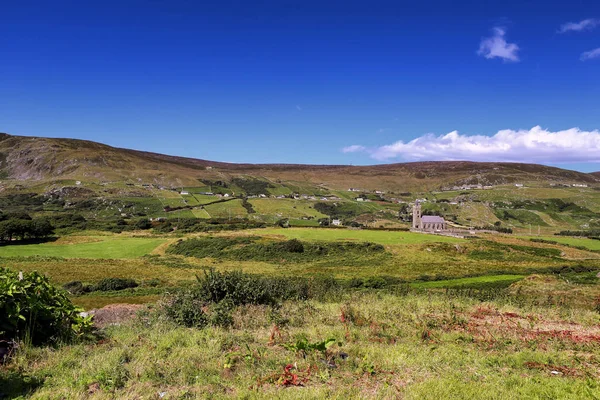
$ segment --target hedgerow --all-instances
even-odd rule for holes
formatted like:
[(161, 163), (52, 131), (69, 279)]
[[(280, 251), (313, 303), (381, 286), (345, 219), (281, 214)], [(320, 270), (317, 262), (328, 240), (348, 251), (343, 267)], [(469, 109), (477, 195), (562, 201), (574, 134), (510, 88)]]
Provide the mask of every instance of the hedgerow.
[(180, 241), (172, 245), (167, 249), (167, 253), (202, 258), (208, 257), (223, 258), (238, 260), (254, 260), (261, 261), (284, 260), (292, 262), (300, 262), (314, 260), (325, 256), (340, 255), (351, 255), (362, 256), (372, 254), (384, 254), (385, 250), (382, 245), (369, 242), (305, 242), (295, 239), (284, 241), (264, 241), (257, 237), (205, 237)]
[(168, 295), (163, 299), (161, 307), (162, 311), (167, 318), (178, 324), (189, 327), (203, 327), (207, 325), (227, 326), (231, 324), (231, 312), (238, 306), (250, 304), (277, 307), (282, 301), (316, 299), (323, 300), (334, 297), (340, 293), (341, 284), (333, 278), (325, 276), (315, 277), (309, 279), (292, 277), (266, 277), (243, 273), (238, 271), (228, 272), (219, 272), (211, 269), (205, 272), (203, 277), (197, 277), (197, 283), (190, 287), (182, 289)]

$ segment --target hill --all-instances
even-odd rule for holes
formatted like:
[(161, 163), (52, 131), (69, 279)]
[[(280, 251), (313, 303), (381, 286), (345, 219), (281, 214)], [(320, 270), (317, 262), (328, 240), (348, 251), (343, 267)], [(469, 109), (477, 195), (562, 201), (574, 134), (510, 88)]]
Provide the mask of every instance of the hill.
[(345, 224), (359, 224), (364, 226), (407, 229), (410, 225), (410, 204), (415, 198), (428, 199), (423, 212), (442, 216), (461, 226), (487, 226), (493, 224), (523, 232), (532, 232), (533, 226), (541, 233), (594, 228), (600, 224), (600, 179), (597, 175), (533, 164), (455, 161), (402, 163), (366, 166), (279, 164), (238, 164), (180, 157), (115, 147), (85, 140), (14, 136), (0, 133), (0, 209), (3, 213), (28, 212), (38, 216), (75, 213), (90, 221), (108, 221), (113, 225), (124, 218), (134, 224), (136, 218), (155, 218), (246, 219), (256, 223), (272, 224), (286, 218), (295, 226), (318, 226), (325, 219), (340, 219)]
[(401, 163), (367, 166), (272, 164), (236, 164), (174, 156), (112, 147), (104, 144), (82, 140), (15, 136), (0, 133), (0, 174), (3, 178), (24, 181), (45, 181), (61, 179), (73, 179), (87, 181), (114, 181), (154, 183), (171, 187), (191, 186), (198, 185), (199, 180), (230, 181), (236, 177), (251, 177), (273, 181), (295, 182), (304, 185), (319, 185), (338, 190), (345, 190), (352, 187), (368, 190), (404, 191), (433, 190), (446, 186), (470, 184), (493, 185), (514, 183), (549, 182), (568, 184), (600, 182), (600, 177), (589, 174), (540, 165), (519, 163), (489, 163), (458, 161)]

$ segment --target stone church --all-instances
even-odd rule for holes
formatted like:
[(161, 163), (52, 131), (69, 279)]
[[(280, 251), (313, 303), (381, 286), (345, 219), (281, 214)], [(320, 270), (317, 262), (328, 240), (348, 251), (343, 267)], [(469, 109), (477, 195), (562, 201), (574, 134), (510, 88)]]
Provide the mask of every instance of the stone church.
[(422, 216), (421, 204), (416, 200), (413, 209), (413, 229), (416, 229), (424, 231), (442, 231), (447, 229), (447, 224), (444, 218), (439, 216)]

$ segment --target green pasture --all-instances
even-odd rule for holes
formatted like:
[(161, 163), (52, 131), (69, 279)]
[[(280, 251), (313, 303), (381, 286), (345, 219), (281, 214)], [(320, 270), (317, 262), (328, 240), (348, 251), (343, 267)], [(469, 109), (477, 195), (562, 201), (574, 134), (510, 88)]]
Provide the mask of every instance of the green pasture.
[(290, 239), (313, 240), (328, 240), (332, 241), (347, 240), (369, 241), (386, 245), (397, 245), (436, 242), (451, 243), (460, 243), (465, 241), (465, 239), (443, 236), (401, 231), (385, 231), (363, 230), (357, 230), (342, 228), (330, 229), (308, 228), (267, 228), (255, 232), (261, 235), (281, 235)]
[(590, 250), (596, 251), (600, 251), (600, 240), (596, 240), (587, 238), (583, 238), (560, 236), (544, 236), (540, 237), (536, 236), (527, 237), (529, 240), (530, 238), (537, 239), (542, 239), (572, 246), (580, 247), (584, 247)]
[[(238, 199), (212, 204), (203, 207), (211, 218), (225, 218), (232, 217), (230, 218), (241, 217), (247, 217), (247, 211), (242, 205), (242, 200)], [(203, 218), (202, 214), (198, 213), (198, 218)]]
[(272, 199), (251, 199), (249, 201), (258, 214), (269, 215), (276, 215), (285, 218), (297, 218), (305, 216), (311, 216), (317, 218), (325, 218), (327, 216), (317, 211), (313, 208), (315, 201), (284, 199)]
[(157, 247), (165, 242), (165, 239), (159, 238), (138, 238), (111, 236), (111, 237), (104, 236), (96, 237), (97, 241), (83, 243), (63, 244), (57, 244), (50, 242), (35, 244), (9, 245), (0, 247), (0, 257), (20, 257), (35, 256), (77, 258), (106, 259), (134, 258), (142, 256), (149, 253)]

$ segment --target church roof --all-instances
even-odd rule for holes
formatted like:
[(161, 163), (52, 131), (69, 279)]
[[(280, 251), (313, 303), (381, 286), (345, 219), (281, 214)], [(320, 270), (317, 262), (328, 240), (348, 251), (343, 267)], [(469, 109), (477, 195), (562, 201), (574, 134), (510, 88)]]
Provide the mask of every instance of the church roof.
[(445, 222), (444, 218), (437, 216), (422, 216), (421, 219), (423, 223), (445, 223)]

